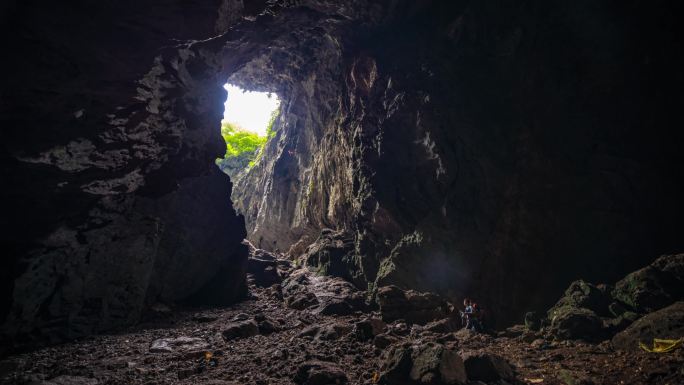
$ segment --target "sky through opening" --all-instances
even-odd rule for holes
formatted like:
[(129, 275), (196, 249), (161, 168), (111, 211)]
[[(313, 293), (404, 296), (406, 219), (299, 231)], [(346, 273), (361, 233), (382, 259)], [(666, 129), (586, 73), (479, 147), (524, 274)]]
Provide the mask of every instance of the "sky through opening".
[(224, 118), (223, 120), (237, 125), (247, 130), (255, 133), (261, 136), (265, 136), (267, 128), (272, 112), (279, 107), (280, 101), (275, 93), (246, 91), (234, 85), (228, 84), (223, 86), (228, 92), (227, 99), (225, 103)]

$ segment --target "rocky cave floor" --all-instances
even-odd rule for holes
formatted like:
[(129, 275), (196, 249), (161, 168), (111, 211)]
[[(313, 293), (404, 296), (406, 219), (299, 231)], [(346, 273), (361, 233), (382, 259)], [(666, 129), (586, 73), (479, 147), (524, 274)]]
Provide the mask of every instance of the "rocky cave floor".
[[(464, 383), (475, 384), (684, 384), (684, 350), (679, 349), (667, 354), (613, 350), (608, 342), (595, 344), (578, 341), (553, 341), (511, 329), (495, 334), (476, 333), (457, 327), (453, 318), (412, 327), (402, 320), (384, 323), (380, 312), (359, 307), (359, 293), (341, 279), (315, 276), (304, 268), (287, 267), (285, 260), (278, 270), (286, 279), (269, 287), (257, 287), (254, 282), (267, 286), (271, 278), (249, 276), (250, 299), (226, 308), (196, 309), (173, 309), (157, 306), (153, 317), (135, 327), (116, 334), (100, 335), (5, 358), (0, 361), (0, 384), (255, 384), (410, 384)], [(413, 349), (413, 364), (398, 363), (396, 346), (423, 346), (422, 351), (438, 352), (418, 359)], [(447, 358), (446, 351), (457, 352), (457, 359)]]

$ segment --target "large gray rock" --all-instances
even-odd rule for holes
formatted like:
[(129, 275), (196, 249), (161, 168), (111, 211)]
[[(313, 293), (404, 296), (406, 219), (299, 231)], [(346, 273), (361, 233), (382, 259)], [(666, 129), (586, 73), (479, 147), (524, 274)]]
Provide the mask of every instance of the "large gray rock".
[[(589, 283), (582, 280), (578, 280), (571, 283), (557, 303), (547, 311), (547, 320), (541, 320), (538, 324), (546, 324), (546, 330), (558, 339), (582, 339), (590, 341), (595, 341), (604, 338), (605, 334), (603, 322), (599, 315), (608, 315), (611, 298), (606, 292)], [(526, 324), (529, 317), (526, 316)]]
[(639, 349), (639, 342), (644, 342), (647, 346), (651, 346), (653, 338), (666, 339), (678, 339), (684, 337), (684, 302), (680, 301), (669, 306), (649, 314), (637, 320), (624, 330), (613, 337), (611, 343), (615, 348), (625, 350), (635, 350)]
[(348, 383), (348, 378), (342, 369), (333, 363), (320, 361), (308, 361), (303, 363), (298, 367), (297, 372), (293, 380), (297, 385), (344, 385)]
[(464, 384), (467, 379), (465, 368), (463, 361), (455, 349), (432, 342), (418, 341), (414, 343), (406, 343), (394, 345), (387, 349), (381, 359), (379, 383), (387, 385), (418, 385), (422, 384), (441, 385)]
[(601, 319), (592, 311), (584, 308), (579, 308), (571, 306), (563, 306), (551, 310), (548, 315), (550, 322), (547, 330), (558, 339), (581, 339), (589, 341), (596, 341), (604, 338), (603, 324)]
[(355, 323), (353, 328), (354, 336), (361, 341), (365, 341), (373, 339), (376, 336), (382, 333), (386, 330), (387, 326), (385, 322), (380, 319), (376, 318), (365, 318)]
[(292, 273), (283, 283), (283, 293), (286, 305), (296, 309), (311, 308), (314, 312), (325, 315), (348, 315), (354, 312), (368, 309), (364, 292), (359, 291), (354, 285), (340, 278), (336, 277), (309, 275), (307, 270), (301, 269)]
[[(520, 314), (554, 300), (560, 287), (579, 276), (592, 279), (621, 272), (626, 266), (650, 259), (653, 251), (668, 247), (683, 247), (681, 219), (684, 213), (680, 192), (682, 131), (674, 129), (684, 121), (672, 106), (682, 81), (677, 75), (684, 61), (666, 53), (676, 52), (680, 26), (674, 12), (642, 2), (626, 10), (610, 2), (599, 7), (615, 17), (615, 23), (590, 23), (600, 13), (593, 2), (549, 3), (535, 12), (498, 3), (494, 6), (456, 1), (397, 2), (353, 2), (354, 6), (313, 1), (310, 7), (331, 14), (345, 10), (336, 24), (359, 23), (358, 17), (369, 15), (362, 23), (379, 36), (378, 45), (341, 37), (328, 23), (312, 22), (321, 38), (278, 39), (279, 56), (268, 58), (242, 75), (254, 84), (285, 84), (289, 98), (283, 101), (286, 112), (273, 141), (266, 144), (261, 160), (237, 183), (234, 198), (247, 219), (250, 239), (259, 247), (286, 250), (304, 238), (309, 246), (325, 227), (348, 232), (353, 244), (312, 252), (310, 261), (326, 271), (340, 271), (335, 263), (356, 254), (354, 265), (365, 282), (377, 287), (391, 285), (459, 297), (473, 292), (504, 324), (519, 320)], [(406, 52), (402, 34), (374, 25), (377, 20), (416, 27), (415, 42), (421, 61)], [(303, 47), (315, 53), (305, 67), (289, 65)], [(626, 39), (622, 26), (646, 32), (642, 39)], [(638, 28), (639, 20), (665, 20), (648, 28)], [(625, 60), (632, 54), (650, 58), (647, 66), (637, 60)], [(668, 91), (642, 92), (663, 83)], [(576, 50), (559, 50), (559, 39)], [(278, 82), (267, 82), (276, 67)], [(569, 63), (577, 63), (584, 71), (573, 71)], [(622, 90), (618, 99), (607, 90)]]
[(278, 258), (273, 254), (261, 249), (257, 249), (248, 241), (243, 242), (249, 249), (249, 256), (247, 260), (247, 271), (256, 286), (263, 287), (268, 287), (280, 283), (282, 280), (278, 272)]
[(152, 353), (169, 353), (185, 351), (194, 351), (207, 349), (209, 345), (206, 340), (201, 338), (182, 336), (175, 338), (165, 338), (154, 340), (151, 344), (149, 350)]
[(548, 313), (553, 313), (555, 308), (571, 307), (588, 309), (600, 316), (605, 316), (609, 314), (609, 306), (611, 303), (611, 298), (609, 294), (590, 283), (580, 280), (578, 280), (571, 283), (564, 293), (564, 294)]
[(647, 313), (665, 307), (677, 300), (684, 298), (684, 254), (666, 255), (660, 257), (650, 265), (632, 273), (616, 283), (615, 288), (612, 293), (614, 297), (641, 313)]
[(355, 259), (356, 257), (354, 239), (352, 235), (344, 231), (335, 231), (328, 229), (323, 229), (318, 239), (306, 249), (304, 257), (306, 264), (314, 269), (319, 274), (337, 276), (352, 281), (358, 270)]
[(475, 381), (481, 381), (486, 382), (502, 380), (510, 380), (514, 378), (515, 374), (510, 364), (503, 358), (495, 354), (483, 353), (466, 353), (462, 358), (466, 369), (468, 380)]
[(405, 291), (393, 285), (379, 288), (376, 296), (382, 318), (386, 322), (402, 319), (409, 323), (424, 324), (436, 320), (442, 319), (448, 316), (450, 312), (449, 304), (438, 295), (430, 292), (423, 293), (412, 290)]
[(547, 313), (547, 318), (540, 321), (547, 332), (560, 339), (580, 339), (595, 341), (608, 338), (625, 329), (642, 315), (664, 307), (684, 297), (684, 254), (661, 256), (648, 266), (629, 274), (615, 284), (614, 288), (604, 285), (595, 286), (582, 280), (572, 282), (561, 298)]
[(225, 341), (229, 341), (234, 339), (250, 337), (259, 334), (259, 329), (258, 324), (253, 320), (249, 319), (247, 320), (239, 321), (228, 324), (222, 332), (222, 336)]
[[(3, 82), (3, 91), (15, 95), (0, 107), (2, 133), (3, 195), (1, 242), (8, 252), (0, 264), (0, 351), (14, 342), (56, 342), (137, 323), (149, 303), (186, 300), (196, 304), (229, 304), (245, 296), (244, 273), (246, 254), (239, 244), (246, 235), (243, 218), (236, 214), (229, 199), (232, 187), (228, 178), (215, 167), (214, 160), (226, 148), (218, 133), (225, 95), (217, 76), (224, 66), (209, 59), (198, 67), (193, 47), (168, 48), (170, 39), (203, 39), (215, 36), (214, 24), (218, 16), (217, 4), (189, 4), (182, 10), (174, 6), (161, 9), (149, 3), (74, 4), (66, 9), (57, 5), (20, 3), (3, 8), (3, 20), (14, 20), (18, 32), (2, 64), (6, 72), (15, 74)], [(42, 85), (41, 98), (34, 94), (34, 81)], [(78, 31), (63, 27), (63, 23), (83, 26)], [(28, 41), (39, 42), (41, 49), (28, 48)], [(151, 22), (135, 26), (140, 18)], [(220, 54), (216, 49), (204, 59)]]

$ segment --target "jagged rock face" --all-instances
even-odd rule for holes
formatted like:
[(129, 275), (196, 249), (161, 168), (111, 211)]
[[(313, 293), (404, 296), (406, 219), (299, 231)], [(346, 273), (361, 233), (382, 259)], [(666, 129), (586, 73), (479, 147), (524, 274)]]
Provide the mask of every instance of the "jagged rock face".
[(196, 303), (221, 304), (237, 300), (245, 294), (246, 247), (240, 244), (245, 236), (244, 220), (231, 208), (231, 182), (213, 166), (214, 159), (224, 151), (218, 128), (223, 109), (225, 75), (219, 49), (209, 51), (181, 41), (210, 38), (241, 18), (242, 1), (170, 1), (144, 2), (125, 1), (90, 4), (51, 5), (14, 2), (4, 7), (2, 31), (13, 36), (2, 62), (2, 139), (3, 209), (0, 325), (2, 338), (21, 343), (29, 341), (58, 341), (137, 322), (146, 306), (158, 302), (186, 300)]
[(584, 279), (612, 281), (659, 254), (682, 249), (680, 216), (684, 210), (679, 194), (682, 179), (680, 143), (683, 135), (674, 129), (682, 123), (674, 102), (682, 79), (676, 45), (677, 24), (670, 11), (641, 4), (629, 9), (607, 2), (538, 2), (520, 6), (458, 2), (410, 4), (377, 2), (372, 9), (344, 15), (346, 3), (315, 8), (315, 12), (337, 15), (317, 18), (311, 29), (294, 29), (299, 44), (286, 44), (288, 54), (270, 56), (241, 76), (254, 84), (268, 84), (272, 74), (255, 82), (257, 70), (281, 73), (271, 85), (287, 83), (282, 89), (283, 107), (276, 138), (268, 144), (260, 163), (238, 182), (233, 197), (246, 219), (250, 238), (259, 248), (289, 250), (296, 258), (326, 227), (353, 234), (355, 258), (343, 253), (346, 261), (357, 261), (347, 276), (362, 277), (366, 283), (436, 291), (456, 299), (464, 295), (475, 297), (503, 322), (520, 319), (525, 310), (550, 304), (570, 281), (582, 274)]
[(637, 4), (627, 10), (608, 2), (534, 1), (520, 7), (499, 3), (300, 0), (296, 1), (170, 0), (141, 3), (129, 1), (68, 7), (12, 3), (4, 6), (2, 31), (13, 38), (3, 62), (2, 100), (3, 242), (9, 257), (3, 258), (0, 294), (4, 335), (64, 338), (135, 322), (148, 302), (188, 299), (194, 302), (223, 303), (238, 298), (244, 289), (245, 225), (228, 200), (232, 185), (212, 164), (224, 152), (218, 128), (226, 92), (220, 87), (228, 79), (247, 88), (278, 92), (283, 100), (275, 137), (268, 143), (258, 164), (236, 183), (232, 198), (246, 218), (250, 238), (258, 248), (303, 253), (325, 227), (344, 234), (344, 253), (328, 253), (314, 246), (318, 256), (342, 255), (348, 274), (356, 283), (437, 291), (449, 297), (474, 296), (502, 320), (515, 319), (525, 309), (550, 301), (582, 270), (588, 280), (611, 280), (657, 254), (681, 249), (681, 164), (681, 116), (675, 114), (682, 80), (676, 43), (676, 11)]
[(613, 337), (611, 341), (613, 347), (623, 350), (638, 350), (640, 341), (647, 346), (651, 346), (653, 338), (678, 340), (684, 331), (684, 302), (680, 301), (669, 306), (649, 314), (636, 321), (626, 329)]

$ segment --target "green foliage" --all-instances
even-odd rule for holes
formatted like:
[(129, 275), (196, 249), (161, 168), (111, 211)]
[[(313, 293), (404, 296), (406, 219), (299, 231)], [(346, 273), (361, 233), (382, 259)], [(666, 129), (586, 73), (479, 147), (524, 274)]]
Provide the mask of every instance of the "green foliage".
[(275, 136), (275, 132), (273, 128), (279, 112), (279, 108), (272, 112), (267, 128), (265, 136), (261, 136), (245, 129), (233, 123), (222, 121), (221, 133), (226, 144), (226, 151), (224, 158), (215, 160), (221, 170), (232, 176), (237, 174), (244, 169), (253, 167), (262, 155), (262, 150), (268, 140)]
[(266, 133), (266, 139), (270, 139), (275, 135), (275, 131), (273, 129), (274, 124), (276, 119), (277, 119), (279, 113), (279, 109), (276, 109), (272, 111), (271, 116), (268, 123)]
[(226, 153), (224, 158), (237, 157), (247, 153), (254, 153), (265, 144), (268, 138), (260, 136), (257, 134), (246, 130), (234, 124), (227, 122), (222, 122), (221, 133), (226, 143)]

